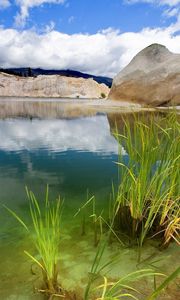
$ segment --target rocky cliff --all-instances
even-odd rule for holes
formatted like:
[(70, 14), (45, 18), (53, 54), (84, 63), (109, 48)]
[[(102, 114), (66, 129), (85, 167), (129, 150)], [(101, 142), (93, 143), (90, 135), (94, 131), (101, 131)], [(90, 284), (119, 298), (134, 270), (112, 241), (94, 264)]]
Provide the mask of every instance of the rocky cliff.
[(154, 106), (167, 105), (176, 105), (180, 104), (180, 54), (175, 54), (171, 52), (165, 47), (161, 45), (157, 44), (152, 44), (137, 54), (132, 60), (127, 67), (126, 67), (114, 78), (112, 87), (109, 94), (108, 98), (115, 100), (139, 103), (143, 105), (150, 105)]
[(99, 98), (107, 96), (109, 92), (109, 88), (104, 84), (99, 84), (95, 81), (93, 79), (75, 78), (68, 77), (56, 75), (43, 76), (43, 75), (35, 77), (20, 77), (3, 73), (0, 73), (0, 96), (30, 97), (54, 97), (85, 98)]

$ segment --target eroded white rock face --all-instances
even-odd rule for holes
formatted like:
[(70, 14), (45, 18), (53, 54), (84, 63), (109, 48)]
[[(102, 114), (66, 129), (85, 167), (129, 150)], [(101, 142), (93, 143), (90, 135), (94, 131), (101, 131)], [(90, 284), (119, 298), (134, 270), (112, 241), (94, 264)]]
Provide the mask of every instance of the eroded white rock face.
[(57, 75), (41, 75), (35, 78), (31, 77), (20, 77), (3, 73), (0, 73), (0, 96), (5, 96), (28, 97), (59, 97), (82, 98), (101, 98), (103, 93), (106, 97), (109, 92), (109, 88), (104, 84), (100, 84), (92, 79), (77, 78), (61, 76)]
[(157, 106), (162, 105), (176, 105), (180, 104), (180, 54), (176, 54), (172, 53), (165, 47), (161, 45), (157, 44), (153, 44), (143, 50), (136, 55), (127, 67), (126, 67), (114, 78), (112, 87), (110, 93), (108, 97), (113, 100), (118, 100), (123, 101), (140, 103), (141, 104)]

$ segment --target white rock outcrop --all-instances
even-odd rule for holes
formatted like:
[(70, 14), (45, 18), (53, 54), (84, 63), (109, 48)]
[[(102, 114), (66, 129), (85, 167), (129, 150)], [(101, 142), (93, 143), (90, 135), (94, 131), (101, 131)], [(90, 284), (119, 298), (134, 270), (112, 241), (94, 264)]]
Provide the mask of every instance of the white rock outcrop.
[(0, 96), (28, 97), (50, 97), (87, 98), (99, 98), (107, 96), (109, 92), (109, 88), (104, 84), (100, 84), (92, 79), (77, 78), (61, 76), (57, 75), (41, 75), (37, 77), (20, 77), (3, 73), (0, 73)]

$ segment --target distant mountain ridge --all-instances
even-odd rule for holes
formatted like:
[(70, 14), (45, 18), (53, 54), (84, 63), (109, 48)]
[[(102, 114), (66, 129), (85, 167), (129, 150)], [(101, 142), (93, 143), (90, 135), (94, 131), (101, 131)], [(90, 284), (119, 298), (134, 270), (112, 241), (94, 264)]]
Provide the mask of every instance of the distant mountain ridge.
[(23, 68), (9, 68), (3, 69), (5, 68), (0, 68), (0, 72), (4, 72), (5, 73), (23, 77), (36, 77), (40, 75), (59, 75), (67, 77), (82, 78), (86, 79), (91, 78), (92, 78), (97, 82), (101, 84), (102, 83), (106, 84), (109, 87), (113, 86), (112, 85), (112, 78), (101, 76), (97, 76), (73, 70), (53, 70), (55, 69), (49, 70), (38, 68), (33, 68), (25, 67)]

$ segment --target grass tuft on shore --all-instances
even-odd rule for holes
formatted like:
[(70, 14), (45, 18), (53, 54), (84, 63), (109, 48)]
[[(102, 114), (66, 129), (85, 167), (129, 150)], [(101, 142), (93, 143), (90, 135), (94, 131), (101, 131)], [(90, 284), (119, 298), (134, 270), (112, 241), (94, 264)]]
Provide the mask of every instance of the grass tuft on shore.
[[(123, 134), (118, 132), (117, 128), (114, 134), (119, 144), (120, 151), (118, 164), (120, 177), (120, 181), (118, 191), (113, 209), (113, 216), (115, 223), (116, 230), (124, 230), (128, 235), (137, 240), (138, 244), (142, 246), (147, 236), (159, 236), (162, 240), (162, 245), (166, 246), (173, 240), (180, 244), (179, 240), (180, 220), (179, 216), (180, 208), (180, 180), (180, 124), (177, 116), (174, 112), (159, 120), (152, 114), (148, 123), (144, 117), (140, 119), (135, 114), (132, 124), (128, 119), (124, 119), (124, 123)], [(128, 162), (124, 162), (124, 156), (121, 150), (123, 146), (128, 155)]]
[(29, 209), (31, 224), (27, 225), (14, 211), (7, 207), (6, 208), (16, 219), (24, 228), (30, 237), (33, 243), (36, 250), (36, 254), (34, 255), (30, 253), (27, 250), (23, 252), (32, 260), (32, 262), (38, 265), (42, 272), (43, 286), (39, 290), (39, 291), (48, 295), (62, 295), (64, 298), (64, 292), (58, 282), (58, 267), (59, 247), (61, 236), (61, 217), (62, 205), (60, 197), (54, 201), (49, 201), (49, 190), (47, 185), (45, 199), (42, 204), (35, 196), (34, 193), (26, 188), (27, 195), (29, 202)]

